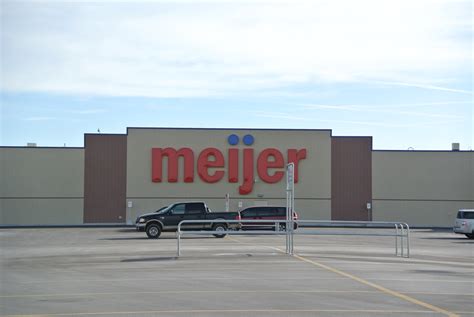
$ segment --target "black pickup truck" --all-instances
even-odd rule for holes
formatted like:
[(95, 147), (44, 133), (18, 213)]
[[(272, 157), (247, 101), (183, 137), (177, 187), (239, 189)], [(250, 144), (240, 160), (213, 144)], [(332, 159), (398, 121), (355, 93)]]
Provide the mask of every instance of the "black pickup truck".
[[(166, 207), (163, 207), (154, 212), (141, 215), (137, 218), (135, 223), (137, 231), (145, 231), (149, 238), (158, 238), (162, 232), (173, 232), (177, 231), (178, 225), (182, 220), (223, 220), (222, 222), (206, 223), (207, 222), (184, 224), (181, 226), (182, 230), (201, 230), (224, 231), (228, 229), (236, 229), (240, 228), (240, 223), (226, 223), (225, 220), (240, 220), (240, 214), (237, 212), (213, 212), (208, 208), (204, 202), (181, 202), (174, 203)], [(215, 237), (222, 238), (226, 234), (214, 234)]]

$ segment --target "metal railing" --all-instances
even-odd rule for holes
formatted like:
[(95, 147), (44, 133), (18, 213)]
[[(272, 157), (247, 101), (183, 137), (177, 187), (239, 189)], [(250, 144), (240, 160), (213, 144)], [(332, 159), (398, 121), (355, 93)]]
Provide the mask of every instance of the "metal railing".
[[(301, 235), (342, 235), (365, 236), (380, 236), (395, 237), (395, 256), (399, 256), (408, 258), (410, 255), (410, 229), (408, 224), (399, 222), (380, 222), (348, 221), (332, 221), (310, 220), (299, 220), (295, 221), (281, 220), (233, 220), (216, 219), (212, 220), (184, 220), (179, 223), (176, 233), (177, 237), (177, 256), (181, 256), (181, 236), (185, 234), (200, 235), (287, 235), (288, 242), (288, 235), (300, 234)], [(184, 224), (195, 224), (198, 223), (217, 223), (229, 225), (229, 223), (250, 224), (261, 224), (264, 226), (273, 227), (275, 230), (220, 230), (216, 231), (204, 230), (187, 230), (183, 231), (181, 227)], [(313, 224), (306, 227), (337, 227), (367, 229), (387, 229), (394, 228), (394, 233), (376, 233), (333, 231), (295, 230), (292, 224)], [(287, 254), (292, 254), (293, 246), (290, 249), (287, 242)], [(285, 224), (285, 230), (280, 230), (280, 224)]]
[[(279, 223), (285, 223), (287, 220), (235, 220), (215, 219), (213, 220), (184, 220), (179, 223), (176, 233), (177, 237), (177, 256), (181, 256), (181, 236), (185, 234), (200, 235), (286, 235), (287, 231), (280, 230)], [(260, 223), (264, 226), (273, 227), (277, 230), (248, 230), (250, 231), (242, 230), (238, 231), (234, 229), (228, 230), (221, 230), (217, 231), (207, 230), (187, 230), (183, 231), (180, 227), (184, 224), (195, 224), (197, 223), (217, 223), (221, 224), (238, 223), (236, 224), (247, 223), (252, 224), (256, 223)]]
[(358, 232), (336, 231), (320, 231), (308, 230), (295, 232), (296, 234), (309, 235), (341, 235), (364, 236), (391, 236), (395, 238), (395, 255), (408, 258), (410, 255), (410, 228), (407, 223), (399, 222), (369, 221), (343, 221), (321, 220), (299, 220), (295, 222), (305, 227), (341, 228), (368, 229), (394, 229), (394, 233), (374, 233)]

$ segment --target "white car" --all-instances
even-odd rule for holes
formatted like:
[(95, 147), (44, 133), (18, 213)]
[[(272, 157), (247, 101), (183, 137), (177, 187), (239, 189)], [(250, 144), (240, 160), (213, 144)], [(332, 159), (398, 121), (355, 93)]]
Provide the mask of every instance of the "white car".
[(474, 209), (460, 209), (457, 214), (454, 227), (453, 230), (454, 232), (460, 234), (464, 234), (470, 239), (474, 239)]

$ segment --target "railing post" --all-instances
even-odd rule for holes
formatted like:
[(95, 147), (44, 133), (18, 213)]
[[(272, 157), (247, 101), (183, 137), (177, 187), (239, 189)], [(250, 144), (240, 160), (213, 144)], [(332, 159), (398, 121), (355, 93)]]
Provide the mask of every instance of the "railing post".
[(406, 223), (405, 223), (407, 230), (406, 236), (407, 250), (407, 258), (411, 257), (410, 256), (410, 229), (408, 224)]
[(289, 238), (288, 229), (289, 225), (288, 220), (288, 210), (290, 207), (289, 198), (290, 194), (288, 190), (287, 189), (286, 196), (286, 209), (285, 232), (286, 250), (286, 254), (289, 254)]
[(396, 229), (395, 238), (395, 255), (398, 256), (398, 234), (399, 236), (398, 224), (395, 224), (395, 231)]
[(293, 223), (294, 198), (294, 173), (295, 167), (294, 163), (290, 163), (286, 165), (286, 229), (286, 253), (293, 256), (293, 233), (292, 229)]
[(291, 204), (290, 223), (290, 239), (291, 243), (290, 248), (290, 255), (294, 255), (295, 247), (294, 236), (293, 232), (294, 228), (294, 220), (293, 215), (295, 208), (295, 190), (294, 179), (292, 184), (291, 191)]
[(404, 234), (404, 228), (403, 224), (400, 224), (401, 230), (400, 242), (401, 246), (401, 257), (404, 257), (404, 240), (403, 242)]
[(180, 228), (181, 224), (178, 224), (177, 237), (177, 257), (179, 257), (181, 255), (180, 244), (181, 231)]

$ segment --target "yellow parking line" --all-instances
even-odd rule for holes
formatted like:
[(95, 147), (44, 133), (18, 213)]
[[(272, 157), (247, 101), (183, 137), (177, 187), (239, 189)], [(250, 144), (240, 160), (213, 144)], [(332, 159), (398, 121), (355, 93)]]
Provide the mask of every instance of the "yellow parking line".
[(311, 264), (325, 269), (335, 273), (349, 278), (376, 289), (384, 293), (394, 296), (412, 303), (442, 314), (452, 317), (459, 317), (459, 315), (449, 311), (416, 299), (414, 298), (389, 289), (374, 283), (368, 281), (358, 277), (323, 264), (305, 258), (294, 254), (294, 257), (303, 261)]
[[(351, 279), (363, 284), (374, 288), (382, 292), (404, 300), (423, 307), (435, 312), (440, 313), (452, 317), (461, 317), (455, 313), (433, 305), (427, 303), (406, 295), (389, 289), (379, 285), (350, 274), (321, 263), (316, 262), (298, 255), (294, 254), (294, 257), (300, 260), (311, 264), (337, 274)], [(282, 253), (286, 253), (284, 251), (278, 248), (274, 247), (267, 247), (276, 250)], [(236, 239), (230, 238), (228, 239), (236, 242), (243, 243)]]

